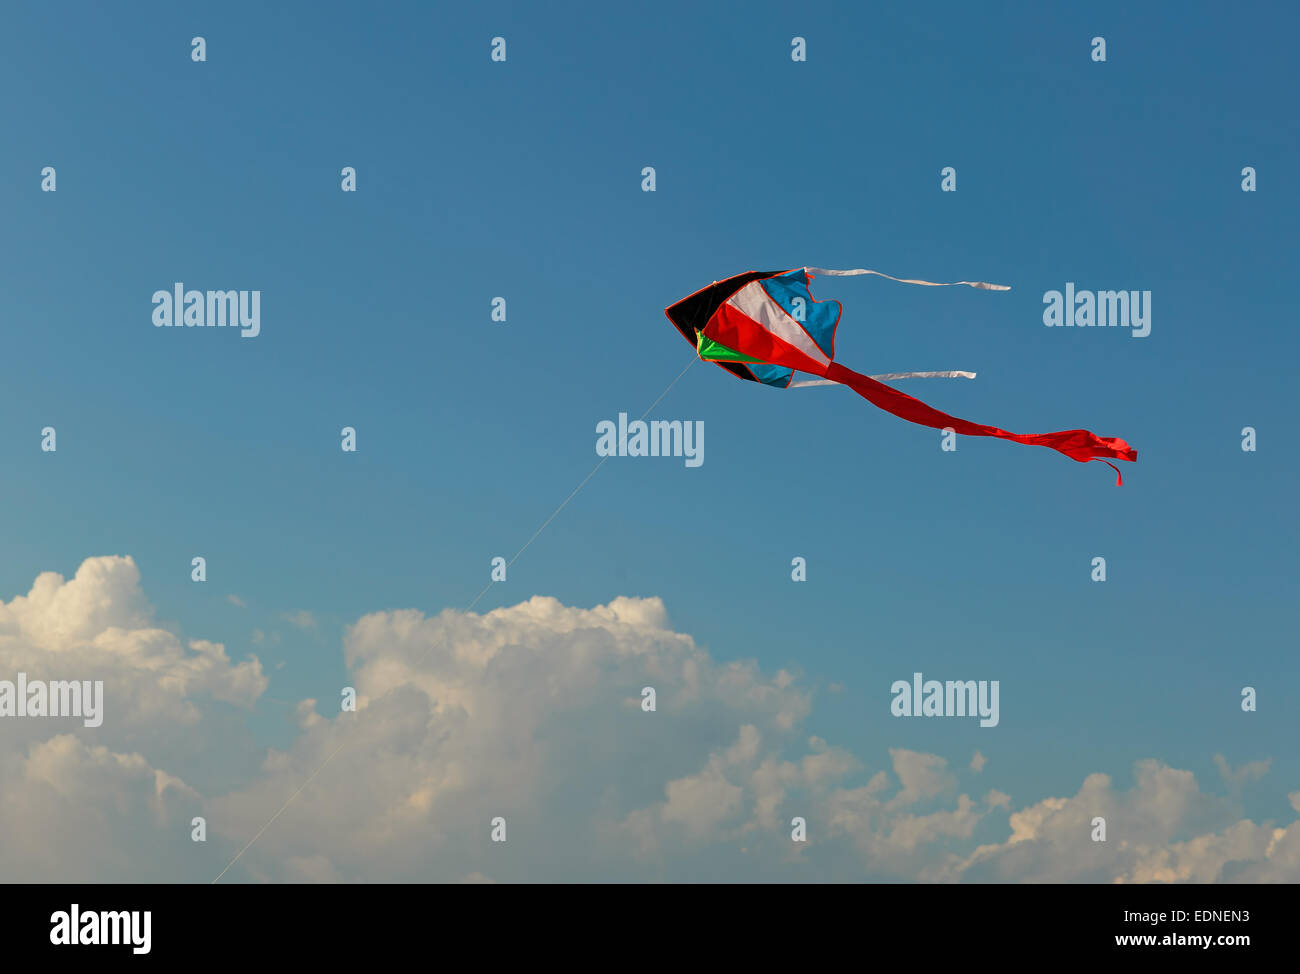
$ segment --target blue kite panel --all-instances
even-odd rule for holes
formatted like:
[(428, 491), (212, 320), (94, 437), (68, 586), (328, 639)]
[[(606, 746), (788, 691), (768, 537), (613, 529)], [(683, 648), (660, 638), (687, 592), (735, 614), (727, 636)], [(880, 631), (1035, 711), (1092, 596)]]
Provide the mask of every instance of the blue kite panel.
[(815, 302), (811, 296), (807, 274), (802, 267), (791, 271), (764, 279), (761, 284), (772, 299), (803, 327), (819, 348), (830, 358), (834, 358), (834, 333), (840, 317), (842, 308), (838, 301)]
[(758, 381), (779, 388), (785, 388), (790, 384), (794, 370), (766, 363), (750, 362), (752, 363), (744, 363), (750, 370)]

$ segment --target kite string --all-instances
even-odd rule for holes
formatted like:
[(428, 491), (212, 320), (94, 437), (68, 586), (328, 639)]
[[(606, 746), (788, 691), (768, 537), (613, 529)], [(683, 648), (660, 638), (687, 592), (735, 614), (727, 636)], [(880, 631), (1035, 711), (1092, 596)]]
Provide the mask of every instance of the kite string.
[(279, 817), (292, 801), (296, 798), (342, 748), (346, 742), (339, 745), (284, 803), (279, 809), (232, 859), (217, 877), (212, 880), (210, 884), (215, 885), (235, 863)]
[[(340, 743), (258, 831), (210, 883), (215, 884), (231, 869), (238, 860), (280, 816), (285, 810), (338, 753), (342, 750), (347, 741)], [(508, 562), (507, 567), (511, 566), (592, 478), (610, 456), (606, 454), (542, 524)], [(638, 420), (643, 420), (671, 390), (699, 358), (693, 356), (690, 362), (668, 385), (641, 415)], [(464, 612), (470, 612), (496, 582), (494, 578), (467, 606)]]
[[(510, 567), (545, 529), (564, 509), (610, 457), (607, 453), (593, 468), (542, 524), (507, 563), (506, 568)], [(678, 374), (641, 415), (637, 421), (643, 420), (697, 361), (699, 357), (693, 357), (684, 369)], [(496, 582), (493, 578), (467, 607), (464, 611), (469, 612)]]

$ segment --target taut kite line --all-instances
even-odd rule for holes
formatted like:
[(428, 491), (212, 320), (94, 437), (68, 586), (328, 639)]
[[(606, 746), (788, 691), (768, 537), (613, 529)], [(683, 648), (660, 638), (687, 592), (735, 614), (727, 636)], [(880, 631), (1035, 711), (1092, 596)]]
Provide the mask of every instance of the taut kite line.
[[(834, 339), (842, 308), (837, 301), (815, 302), (808, 287), (814, 275), (841, 276), (876, 275), (904, 283), (931, 286), (963, 285), (986, 290), (1010, 290), (1006, 286), (967, 281), (944, 284), (896, 278), (867, 269), (837, 270), (803, 267), (784, 271), (743, 273), (707, 286), (665, 309), (666, 316), (696, 349), (700, 359), (713, 362), (741, 378), (781, 388), (834, 384), (846, 385), (878, 407), (910, 422), (973, 436), (991, 436), (1024, 444), (1048, 447), (1078, 462), (1098, 460), (1114, 468), (1122, 485), (1122, 474), (1107, 458), (1135, 462), (1138, 453), (1122, 439), (1098, 436), (1082, 429), (1039, 434), (1019, 434), (953, 417), (880, 381), (907, 378), (950, 377), (974, 378), (974, 372), (913, 372), (866, 376), (834, 362)], [(820, 377), (820, 380), (792, 382), (795, 370)]]

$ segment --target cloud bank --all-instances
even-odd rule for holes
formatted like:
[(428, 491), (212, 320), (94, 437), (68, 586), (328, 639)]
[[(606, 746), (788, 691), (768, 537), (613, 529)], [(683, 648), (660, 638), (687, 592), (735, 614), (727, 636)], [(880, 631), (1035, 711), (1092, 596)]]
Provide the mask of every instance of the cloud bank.
[[(269, 684), (256, 657), (234, 663), (222, 645), (157, 628), (130, 557), (87, 559), (72, 579), (41, 573), (28, 593), (0, 603), (0, 678), (104, 679), (107, 704), (103, 727), (86, 729), (75, 719), (3, 718), (0, 727), (0, 872), (13, 881), (210, 881), (297, 789), (303, 789), (222, 881), (551, 881), (1294, 882), (1300, 879), (1300, 822), (1256, 823), (1240, 816), (1233, 791), (1268, 772), (1267, 761), (1220, 771), (1229, 796), (1203, 792), (1192, 774), (1152, 759), (1138, 762), (1126, 790), (1101, 773), (1089, 775), (1075, 794), (1015, 806), (981, 756), (952, 768), (945, 757), (880, 744), (879, 753), (857, 755), (802, 730), (814, 698), (789, 672), (764, 673), (752, 662), (718, 660), (673, 627), (657, 598), (618, 598), (603, 606), (579, 609), (542, 596), (487, 613), (392, 611), (367, 614), (347, 628), (342, 647), (358, 709), (341, 713), (338, 697), (298, 703), (296, 737), (286, 750), (257, 748), (242, 724)], [(193, 817), (207, 820), (208, 842), (191, 842)], [(1092, 842), (1093, 819), (1106, 818), (1107, 841)], [(505, 820), (506, 842), (491, 842), (493, 820)], [(791, 841), (796, 819), (803, 820), (807, 842)], [(655, 711), (643, 710), (644, 688), (654, 688)], [(977, 774), (979, 793), (962, 789)]]

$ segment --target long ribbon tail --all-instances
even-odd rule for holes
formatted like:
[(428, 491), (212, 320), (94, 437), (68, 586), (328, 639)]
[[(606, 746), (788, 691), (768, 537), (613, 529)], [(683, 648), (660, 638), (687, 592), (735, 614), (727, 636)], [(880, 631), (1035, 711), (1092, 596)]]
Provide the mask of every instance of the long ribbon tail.
[(851, 276), (874, 275), (898, 282), (926, 286), (957, 286), (962, 285), (980, 289), (999, 291), (1011, 290), (1009, 286), (980, 282), (967, 281), (942, 283), (911, 279), (902, 279), (873, 270), (863, 269), (855, 269), (841, 270), (805, 267), (805, 271), (813, 275), (836, 276)]
[[(912, 378), (964, 378), (973, 379), (977, 377), (975, 372), (951, 370), (949, 371), (929, 371), (874, 374), (870, 378), (880, 381), (889, 381)], [(804, 380), (791, 382), (787, 388), (796, 388), (841, 385), (826, 378), (816, 380)]]
[[(1138, 453), (1122, 439), (1101, 437), (1082, 429), (1039, 434), (1016, 434), (995, 427), (974, 423), (948, 415), (890, 386), (831, 361), (824, 378), (849, 386), (877, 407), (908, 421), (937, 429), (951, 429), (962, 435), (991, 436), (1029, 445), (1045, 446), (1081, 463), (1106, 458), (1135, 461)], [(1117, 471), (1118, 484), (1122, 486), (1122, 476), (1113, 464), (1107, 464)]]

